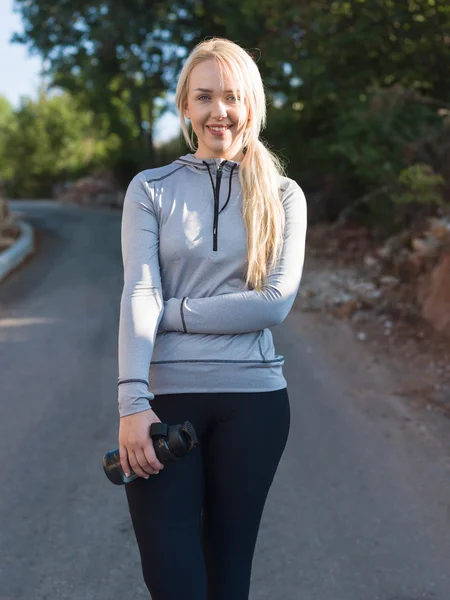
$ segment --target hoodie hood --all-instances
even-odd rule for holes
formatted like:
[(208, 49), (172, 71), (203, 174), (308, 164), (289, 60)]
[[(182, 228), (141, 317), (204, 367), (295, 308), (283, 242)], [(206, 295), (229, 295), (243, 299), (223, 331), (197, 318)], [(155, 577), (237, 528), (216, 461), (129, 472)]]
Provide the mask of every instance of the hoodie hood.
[(238, 173), (241, 163), (241, 161), (226, 160), (221, 158), (210, 158), (204, 159), (198, 158), (191, 153), (185, 155), (180, 157), (174, 161), (177, 164), (184, 165), (193, 170), (198, 171), (208, 171), (208, 166), (211, 173), (215, 174), (220, 164), (223, 163), (223, 172), (227, 174), (231, 172)]

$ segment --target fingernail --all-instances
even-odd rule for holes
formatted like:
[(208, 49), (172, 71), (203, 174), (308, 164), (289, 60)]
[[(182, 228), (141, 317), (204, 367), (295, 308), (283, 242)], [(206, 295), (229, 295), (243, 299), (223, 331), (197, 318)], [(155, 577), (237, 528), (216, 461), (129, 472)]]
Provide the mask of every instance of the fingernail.
[(125, 476), (128, 477), (131, 475), (127, 472), (125, 472)]
[(143, 478), (147, 479), (149, 478), (149, 475), (148, 475)]

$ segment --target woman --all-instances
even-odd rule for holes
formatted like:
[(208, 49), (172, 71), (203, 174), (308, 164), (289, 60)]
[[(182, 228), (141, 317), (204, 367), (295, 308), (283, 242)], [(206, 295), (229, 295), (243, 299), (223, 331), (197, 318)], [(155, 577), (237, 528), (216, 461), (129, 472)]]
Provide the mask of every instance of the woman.
[[(250, 54), (229, 40), (216, 38), (200, 43), (187, 58), (178, 81), (176, 100), (184, 136), (193, 151), (165, 166), (144, 171), (133, 177), (125, 196), (122, 220), (122, 249), (124, 268), (124, 287), (120, 307), (118, 400), (120, 417), (119, 444), (122, 467), (126, 474), (132, 468), (139, 477), (124, 486), (140, 554), (144, 579), (153, 600), (248, 600), (253, 556), (265, 501), (289, 435), (290, 413), (287, 384), (282, 372), (284, 357), (275, 353), (270, 327), (282, 322), (290, 311), (301, 281), (306, 231), (306, 201), (298, 184), (285, 176), (277, 158), (258, 139), (266, 119), (265, 92), (259, 71)], [(156, 459), (148, 429), (153, 422), (179, 423), (190, 420), (196, 430), (200, 445), (180, 461), (163, 465)], [(199, 144), (190, 139), (184, 117), (190, 120)]]

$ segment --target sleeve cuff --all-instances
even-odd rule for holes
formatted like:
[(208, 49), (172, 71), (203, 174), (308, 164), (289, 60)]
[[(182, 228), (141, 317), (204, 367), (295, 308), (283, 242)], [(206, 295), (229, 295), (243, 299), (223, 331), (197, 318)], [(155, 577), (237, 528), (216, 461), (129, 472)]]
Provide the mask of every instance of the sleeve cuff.
[(118, 383), (118, 406), (120, 418), (122, 417), (147, 410), (151, 408), (150, 401), (154, 399), (154, 394), (149, 391), (147, 384), (139, 381)]
[(163, 331), (177, 331), (187, 333), (184, 319), (182, 316), (182, 306), (187, 297), (182, 299), (176, 298), (170, 298), (164, 302), (164, 311), (162, 319), (163, 321)]

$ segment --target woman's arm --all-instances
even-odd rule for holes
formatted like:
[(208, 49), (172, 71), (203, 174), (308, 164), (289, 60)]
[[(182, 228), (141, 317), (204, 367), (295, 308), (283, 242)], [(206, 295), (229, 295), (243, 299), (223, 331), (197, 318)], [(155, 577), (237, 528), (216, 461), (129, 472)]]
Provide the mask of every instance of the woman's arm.
[(297, 183), (292, 180), (282, 198), (286, 217), (283, 247), (281, 258), (276, 266), (268, 276), (267, 281), (261, 292), (254, 290), (236, 292), (201, 298), (170, 298), (165, 302), (164, 312), (159, 331), (178, 331), (188, 333), (235, 334), (258, 330), (277, 325), (285, 319), (291, 309), (298, 291), (303, 270), (307, 221), (307, 209), (305, 196)]
[(158, 254), (159, 242), (159, 230), (152, 200), (152, 192), (145, 180), (145, 176), (141, 173), (134, 177), (127, 189), (124, 201), (121, 228), (121, 238), (124, 275), (124, 284), (121, 298), (118, 341), (118, 396), (119, 412), (121, 417), (149, 409), (154, 396), (148, 389), (148, 375), (156, 334), (163, 310), (163, 302)]

